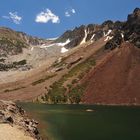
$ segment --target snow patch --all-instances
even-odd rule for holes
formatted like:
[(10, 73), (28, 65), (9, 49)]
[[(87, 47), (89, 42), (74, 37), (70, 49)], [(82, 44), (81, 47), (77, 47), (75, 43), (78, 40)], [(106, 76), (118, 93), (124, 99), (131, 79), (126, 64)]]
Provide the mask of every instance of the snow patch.
[(86, 42), (86, 39), (88, 34), (86, 29), (84, 30), (85, 34), (85, 35), (83, 39), (80, 44), (80, 45)]
[(51, 44), (49, 45), (45, 46), (48, 48), (54, 46), (56, 44)]
[(48, 48), (56, 44), (45, 45), (47, 44), (43, 44), (39, 47), (43, 49), (44, 48)]
[(69, 50), (64, 47), (61, 48), (61, 53), (62, 53), (69, 52), (67, 51)]
[(67, 39), (66, 42), (62, 43), (61, 42), (59, 43), (55, 43), (47, 45), (46, 44), (42, 44), (40, 47), (41, 49), (45, 48), (43, 49), (48, 48), (54, 46), (61, 46), (62, 47), (68, 44), (69, 42), (70, 44), (70, 39)]
[(124, 34), (122, 33), (121, 32), (121, 37), (124, 38)]
[(55, 40), (59, 38), (60, 37), (55, 37), (57, 38), (47, 38), (47, 40)]
[(93, 39), (95, 36), (95, 34), (93, 34), (90, 40), (94, 40)]
[(113, 37), (114, 36), (109, 37), (111, 36), (107, 36), (104, 41), (107, 41), (112, 39)]
[(113, 30), (107, 30), (109, 31), (105, 34), (104, 32), (104, 37), (108, 36), (112, 31)]
[(66, 42), (62, 43), (61, 42), (56, 44), (59, 46), (64, 46), (68, 44), (69, 42), (70, 44), (70, 39), (67, 39)]

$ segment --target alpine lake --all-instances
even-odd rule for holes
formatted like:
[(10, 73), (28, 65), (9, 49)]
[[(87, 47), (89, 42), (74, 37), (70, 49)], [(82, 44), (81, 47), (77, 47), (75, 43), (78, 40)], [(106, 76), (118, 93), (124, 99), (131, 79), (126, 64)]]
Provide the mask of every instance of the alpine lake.
[(39, 122), (39, 129), (40, 133), (44, 140), (140, 140), (140, 107), (132, 106), (113, 106), (91, 105), (51, 105), (35, 103), (17, 103), (24, 109), (25, 109), (28, 115)]

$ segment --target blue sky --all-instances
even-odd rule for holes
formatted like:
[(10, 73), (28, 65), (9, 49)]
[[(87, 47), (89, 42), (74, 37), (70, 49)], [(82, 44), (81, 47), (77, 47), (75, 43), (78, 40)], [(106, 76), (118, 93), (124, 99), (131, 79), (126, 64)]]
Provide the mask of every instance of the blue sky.
[(0, 9), (0, 26), (4, 26), (9, 27), (15, 30), (20, 31), (26, 32), (28, 34), (44, 38), (50, 38), (59, 36), (65, 31), (68, 29), (72, 29), (77, 26), (84, 24), (97, 23), (101, 23), (106, 20), (110, 19), (114, 21), (119, 20), (123, 21), (126, 20), (128, 14), (132, 12), (136, 7), (140, 7), (140, 0), (1, 0)]

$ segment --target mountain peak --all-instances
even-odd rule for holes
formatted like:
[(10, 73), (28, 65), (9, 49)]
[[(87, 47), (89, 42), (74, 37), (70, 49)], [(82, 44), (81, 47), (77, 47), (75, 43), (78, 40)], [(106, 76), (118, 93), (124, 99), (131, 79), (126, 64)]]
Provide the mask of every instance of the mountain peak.
[(140, 21), (140, 8), (135, 8), (132, 14), (129, 14), (127, 19), (129, 20), (127, 21), (137, 20), (137, 22)]
[(140, 8), (135, 8), (133, 12), (133, 13), (138, 14), (140, 14)]

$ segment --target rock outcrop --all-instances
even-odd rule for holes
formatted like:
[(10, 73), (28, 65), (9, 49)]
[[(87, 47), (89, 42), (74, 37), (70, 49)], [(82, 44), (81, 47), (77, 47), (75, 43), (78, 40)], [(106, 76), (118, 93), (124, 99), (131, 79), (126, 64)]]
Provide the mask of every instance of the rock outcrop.
[[(111, 36), (112, 38), (109, 43), (108, 42), (106, 48), (110, 48), (111, 49), (120, 46), (121, 43), (120, 43), (123, 38), (125, 41), (129, 41), (133, 43), (138, 47), (140, 47), (140, 9), (138, 8), (136, 8), (133, 12), (132, 14), (128, 15), (127, 21), (123, 22), (119, 21), (114, 22), (110, 20), (108, 20), (104, 22), (100, 25), (96, 24), (90, 24), (86, 26), (84, 25), (77, 27), (73, 30), (69, 30), (65, 32), (62, 36), (55, 41), (58, 42), (64, 42), (69, 39), (71, 41), (64, 47), (68, 48), (72, 48), (82, 43), (84, 43), (88, 41), (96, 41), (101, 38), (104, 37)], [(118, 41), (119, 39), (119, 42)], [(110, 46), (112, 47), (109, 47)]]
[(138, 47), (140, 48), (140, 8), (136, 8), (133, 12), (132, 14), (128, 15), (127, 21), (125, 25), (124, 26), (125, 37), (124, 35), (126, 41), (127, 40), (128, 40), (133, 43)]
[(37, 128), (38, 122), (34, 121), (36, 120), (30, 119), (28, 118), (27, 115), (23, 109), (15, 104), (15, 103), (8, 101), (4, 101), (0, 100), (0, 121), (1, 125), (2, 123), (6, 124), (5, 123), (9, 124), (14, 127), (14, 126), (18, 126), (19, 128), (20, 129), (24, 131), (25, 133), (26, 134), (30, 136), (36, 140), (41, 140), (41, 137), (39, 136), (39, 132)]
[(133, 44), (139, 48), (140, 48), (140, 8), (136, 8), (133, 12), (132, 14), (128, 15), (127, 21), (123, 23), (119, 22), (116, 24), (117, 26), (116, 30), (115, 28), (114, 36), (110, 41), (109, 40), (105, 46), (105, 49), (113, 49), (120, 46), (123, 40), (126, 41), (133, 43)]
[(121, 31), (124, 24), (124, 22), (122, 22), (118, 21), (114, 22), (110, 20), (108, 20), (104, 22), (100, 25), (96, 24), (92, 24), (86, 25), (88, 26), (83, 25), (79, 27), (77, 27), (73, 30), (69, 30), (65, 32), (62, 36), (55, 41), (58, 42), (64, 42), (69, 39), (71, 41), (64, 47), (68, 48), (72, 48), (83, 43), (85, 43), (89, 41), (93, 42), (98, 40), (103, 37), (113, 36), (115, 35), (117, 31)]

